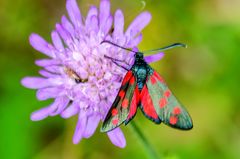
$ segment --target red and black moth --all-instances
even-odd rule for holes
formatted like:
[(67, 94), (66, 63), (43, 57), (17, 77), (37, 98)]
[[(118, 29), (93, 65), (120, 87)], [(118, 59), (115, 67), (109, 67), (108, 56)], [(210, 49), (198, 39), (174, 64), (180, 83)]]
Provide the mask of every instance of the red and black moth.
[[(125, 76), (117, 96), (114, 101), (105, 119), (101, 128), (101, 132), (107, 132), (112, 130), (124, 123), (126, 125), (133, 119), (136, 114), (138, 106), (140, 108), (145, 116), (156, 124), (160, 124), (162, 122), (174, 128), (185, 130), (190, 130), (193, 126), (192, 121), (190, 116), (184, 107), (176, 98), (170, 90), (161, 76), (149, 65), (144, 61), (143, 54), (142, 52), (136, 52), (130, 49), (120, 46), (109, 41), (104, 41), (101, 43), (107, 43), (135, 53), (135, 62), (129, 70), (119, 64), (120, 60), (114, 59), (110, 57), (104, 56), (116, 64), (121, 67), (128, 71)], [(151, 51), (161, 51), (175, 47), (180, 46), (185, 47), (185, 45), (180, 43), (176, 43), (169, 46)]]

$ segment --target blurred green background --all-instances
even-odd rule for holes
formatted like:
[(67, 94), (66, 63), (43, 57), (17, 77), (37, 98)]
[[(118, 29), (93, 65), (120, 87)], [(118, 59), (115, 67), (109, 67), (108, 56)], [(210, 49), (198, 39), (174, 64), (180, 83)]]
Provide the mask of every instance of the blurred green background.
[[(143, 117), (142, 113), (138, 113), (135, 120), (143, 132), (154, 146), (159, 155), (167, 159), (183, 159), (188, 158), (193, 159), (210, 159), (214, 158), (229, 159), (235, 159), (240, 158), (240, 97), (239, 93), (240, 71), (240, 17), (240, 0), (169, 0), (165, 1), (155, 0), (112, 0), (112, 11), (120, 8), (124, 11), (126, 24), (130, 23), (138, 13), (147, 9), (152, 15), (152, 21), (143, 32), (144, 37), (139, 47), (142, 50), (157, 48), (175, 42), (182, 42), (189, 45), (187, 49), (180, 48), (167, 51), (166, 56), (160, 61), (151, 65), (163, 76), (172, 90), (187, 108), (193, 118), (194, 128), (190, 131), (181, 131), (170, 128), (162, 124), (157, 126)], [(105, 134), (97, 132), (92, 138), (83, 140), (77, 145), (71, 144), (77, 118), (65, 120), (58, 117), (48, 118), (39, 122), (30, 121), (31, 112), (44, 106), (51, 101), (40, 102), (35, 99), (35, 91), (24, 88), (20, 84), (21, 78), (27, 75), (37, 75), (38, 67), (34, 65), (34, 60), (44, 56), (31, 48), (28, 39), (31, 32), (39, 33), (46, 39), (50, 40), (50, 33), (63, 14), (66, 14), (65, 5), (65, 0), (0, 0), (0, 90), (0, 159), (103, 159), (122, 158), (127, 159), (138, 158), (147, 158), (142, 146), (130, 128), (122, 126), (127, 142), (126, 149), (120, 149), (112, 145)], [(99, 5), (99, 0), (78, 0), (81, 10), (85, 16), (90, 4)], [(147, 4), (143, 10), (143, 4)]]

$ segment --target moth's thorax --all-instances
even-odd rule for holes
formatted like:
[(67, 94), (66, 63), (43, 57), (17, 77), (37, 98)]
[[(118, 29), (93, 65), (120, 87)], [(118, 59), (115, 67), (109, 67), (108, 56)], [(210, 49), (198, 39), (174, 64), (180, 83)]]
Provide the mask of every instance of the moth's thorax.
[(153, 71), (149, 65), (145, 62), (143, 54), (144, 53), (138, 52), (135, 55), (135, 61), (131, 69), (131, 70), (133, 73), (137, 81), (138, 89), (141, 91), (143, 87), (146, 82), (147, 77), (150, 73), (151, 75)]
[(152, 72), (150, 71), (152, 70), (146, 62), (142, 59), (143, 60), (135, 60), (135, 62), (131, 70), (132, 70), (133, 73), (137, 81), (138, 89), (141, 91), (143, 87), (146, 82), (147, 75)]

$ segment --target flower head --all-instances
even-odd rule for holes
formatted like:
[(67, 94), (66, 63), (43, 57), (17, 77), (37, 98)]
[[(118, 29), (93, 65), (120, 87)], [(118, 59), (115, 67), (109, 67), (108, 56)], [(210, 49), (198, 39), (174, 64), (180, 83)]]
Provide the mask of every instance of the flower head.
[[(90, 7), (86, 18), (83, 18), (77, 5), (76, 0), (67, 0), (66, 6), (70, 20), (66, 16), (62, 16), (61, 23), (56, 24), (56, 29), (51, 34), (53, 44), (46, 42), (43, 38), (36, 34), (30, 35), (30, 44), (37, 50), (48, 56), (46, 59), (37, 60), (35, 64), (43, 68), (39, 72), (42, 77), (26, 77), (22, 80), (22, 84), (26, 87), (33, 89), (37, 89), (37, 99), (40, 100), (54, 99), (54, 102), (50, 105), (37, 111), (32, 113), (31, 118), (34, 121), (41, 120), (49, 116), (54, 116), (59, 115), (64, 118), (68, 118), (74, 115), (78, 115), (78, 121), (73, 139), (73, 141), (76, 145), (82, 138), (88, 138), (93, 135), (100, 121), (103, 120), (117, 94), (122, 79), (126, 71), (112, 63), (112, 61), (103, 57), (106, 55), (116, 59), (121, 59), (129, 63), (133, 61), (133, 54), (128, 53), (124, 50), (115, 47), (108, 44), (101, 44), (102, 41), (106, 39), (123, 46), (133, 48), (141, 41), (142, 37), (141, 31), (149, 22), (152, 16), (147, 12), (143, 12), (133, 21), (124, 33), (124, 17), (121, 10), (117, 10), (113, 16), (110, 12), (110, 4), (109, 0), (101, 0), (99, 9), (94, 6)], [(124, 147), (126, 143), (124, 136), (120, 128), (107, 133), (113, 144), (120, 147)], [(151, 58), (146, 58), (148, 62), (156, 60)], [(158, 54), (160, 55), (157, 59), (163, 54)]]

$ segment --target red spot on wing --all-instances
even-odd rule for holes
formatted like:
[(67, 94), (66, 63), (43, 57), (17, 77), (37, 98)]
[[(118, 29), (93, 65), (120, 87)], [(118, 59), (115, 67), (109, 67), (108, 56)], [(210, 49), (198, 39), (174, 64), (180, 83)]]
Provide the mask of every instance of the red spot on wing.
[(178, 120), (179, 119), (175, 116), (171, 116), (169, 120), (169, 122), (172, 126), (173, 125), (177, 124)]
[(124, 85), (129, 81), (132, 76), (133, 75), (131, 71), (128, 71), (124, 78), (122, 82), (122, 85)]
[(152, 99), (149, 93), (146, 85), (145, 85), (142, 90), (141, 93), (141, 101), (144, 113), (149, 117), (154, 118), (152, 119), (158, 120), (158, 116), (155, 110)]
[(169, 97), (171, 96), (171, 91), (170, 90), (166, 90), (164, 94), (164, 96), (168, 98)]
[(177, 115), (181, 114), (181, 109), (177, 106), (175, 107), (174, 108), (172, 113), (175, 115)]
[(155, 71), (154, 70), (153, 76), (155, 76), (160, 82), (165, 83), (164, 79)]
[(112, 112), (112, 116), (116, 116), (118, 113), (118, 111), (115, 107), (113, 110), (112, 108), (111, 114)]
[(135, 77), (133, 76), (130, 80), (129, 84), (132, 85), (135, 83)]
[(133, 97), (131, 103), (128, 117), (126, 118), (129, 119), (130, 119), (136, 114), (137, 108), (139, 101), (140, 97), (139, 99), (139, 91), (137, 85), (134, 91)]
[(123, 99), (125, 95), (125, 91), (124, 90), (120, 90), (119, 94), (117, 95), (122, 99)]
[(122, 107), (125, 108), (127, 108), (129, 104), (129, 100), (125, 98), (122, 103)]
[(114, 119), (112, 120), (112, 124), (116, 126), (117, 125), (119, 120), (118, 119), (117, 117), (116, 119)]
[(157, 80), (153, 77), (155, 76), (151, 76), (150, 78), (151, 82), (152, 85), (156, 84)]
[(164, 108), (167, 104), (167, 101), (165, 97), (164, 97), (162, 98), (161, 98), (159, 102), (159, 106), (160, 108)]

